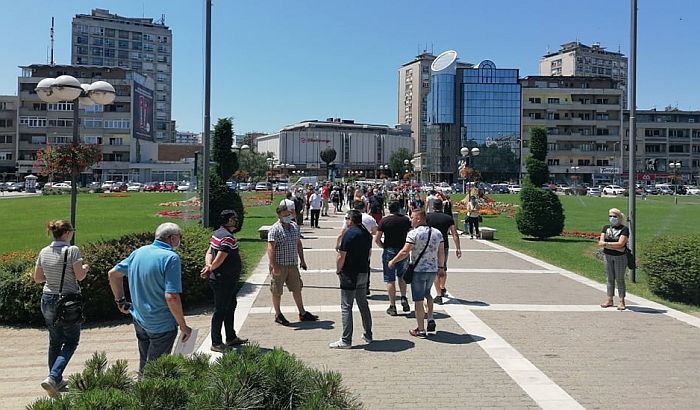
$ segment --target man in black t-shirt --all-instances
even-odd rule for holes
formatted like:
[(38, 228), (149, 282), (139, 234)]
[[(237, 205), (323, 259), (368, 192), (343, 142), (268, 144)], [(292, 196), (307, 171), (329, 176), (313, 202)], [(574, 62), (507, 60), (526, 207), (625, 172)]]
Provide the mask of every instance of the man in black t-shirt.
[(406, 270), (408, 262), (408, 258), (400, 262), (393, 268), (388, 268), (388, 262), (395, 257), (405, 244), (407, 234), (411, 228), (411, 223), (409, 218), (399, 213), (400, 205), (398, 202), (390, 202), (389, 207), (390, 214), (380, 220), (375, 237), (375, 242), (379, 246), (384, 249), (382, 256), (384, 281), (386, 284), (390, 305), (386, 313), (392, 316), (396, 316), (397, 312), (395, 303), (396, 295), (396, 285), (395, 283), (398, 276), (402, 308), (404, 312), (410, 312), (410, 306), (406, 297), (406, 284), (403, 279), (403, 274)]
[(348, 348), (352, 346), (353, 323), (353, 315), (352, 310), (354, 301), (356, 301), (361, 315), (364, 332), (363, 339), (368, 344), (372, 342), (372, 321), (366, 295), (366, 289), (369, 273), (369, 259), (372, 242), (372, 236), (362, 223), (362, 214), (356, 210), (350, 210), (345, 217), (346, 227), (338, 252), (336, 262), (336, 271), (339, 277), (341, 293), (341, 305), (343, 332), (341, 338), (337, 341), (329, 344), (329, 348)]
[(461, 259), (461, 252), (460, 241), (452, 215), (445, 214), (443, 211), (443, 204), (440, 199), (436, 199), (433, 203), (433, 208), (434, 212), (428, 214), (426, 219), (428, 226), (438, 229), (442, 234), (444, 239), (443, 243), (445, 252), (445, 274), (443, 277), (437, 276), (435, 282), (436, 291), (438, 294), (434, 299), (434, 303), (443, 304), (443, 299), (447, 294), (446, 290), (447, 268), (447, 263), (449, 252), (448, 232), (452, 235), (456, 248), (456, 256)]
[[(233, 210), (223, 210), (220, 215), (220, 228), (214, 232), (210, 240), (210, 245), (205, 258), (205, 266), (201, 272), (202, 278), (208, 278), (210, 286), (213, 292), (215, 309), (211, 321), (211, 338), (212, 343), (211, 350), (217, 352), (225, 352), (233, 346), (246, 343), (248, 339), (242, 339), (237, 336), (234, 327), (234, 314), (237, 304), (236, 298), (237, 284), (240, 278), (242, 266), (238, 243), (232, 233), (238, 225), (238, 214)], [(223, 343), (221, 332), (222, 322), (225, 329), (227, 344)]]

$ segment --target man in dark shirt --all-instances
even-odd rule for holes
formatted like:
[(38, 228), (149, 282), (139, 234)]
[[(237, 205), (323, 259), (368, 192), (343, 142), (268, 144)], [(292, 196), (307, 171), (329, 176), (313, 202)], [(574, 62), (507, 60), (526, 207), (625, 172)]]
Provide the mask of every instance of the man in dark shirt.
[(361, 315), (364, 332), (363, 339), (368, 344), (372, 342), (372, 321), (365, 290), (367, 284), (369, 273), (368, 269), (370, 252), (372, 244), (372, 236), (362, 223), (362, 215), (359, 211), (351, 210), (345, 217), (347, 228), (343, 235), (338, 251), (336, 262), (337, 273), (340, 281), (342, 321), (343, 327), (342, 337), (338, 341), (330, 343), (328, 347), (339, 349), (350, 348), (352, 344), (353, 324), (353, 315), (352, 310), (354, 301), (356, 301)]
[[(236, 298), (237, 284), (240, 278), (242, 266), (238, 243), (232, 233), (238, 225), (238, 214), (233, 210), (223, 210), (220, 215), (220, 228), (214, 232), (210, 240), (210, 245), (205, 258), (205, 266), (201, 272), (202, 278), (208, 279), (214, 298), (215, 309), (211, 321), (211, 339), (212, 343), (211, 350), (217, 352), (225, 352), (233, 346), (246, 343), (248, 339), (242, 339), (237, 336), (234, 327), (234, 314), (237, 304)], [(223, 343), (221, 332), (222, 322), (225, 329), (227, 344)]]
[(408, 260), (406, 259), (398, 263), (396, 267), (392, 268), (388, 268), (388, 261), (394, 258), (403, 247), (405, 243), (407, 234), (411, 228), (411, 223), (409, 218), (399, 213), (401, 205), (397, 202), (391, 202), (389, 205), (389, 215), (381, 219), (375, 235), (375, 242), (380, 247), (384, 249), (382, 257), (384, 281), (386, 284), (390, 305), (386, 313), (392, 316), (396, 316), (397, 312), (395, 303), (396, 295), (396, 279), (398, 276), (402, 308), (404, 312), (410, 312), (410, 306), (406, 297), (406, 284), (403, 279), (403, 274), (407, 268)]
[(447, 268), (447, 263), (449, 252), (448, 232), (452, 235), (456, 248), (456, 256), (461, 259), (461, 253), (460, 240), (454, 222), (453, 216), (443, 212), (443, 203), (440, 199), (436, 199), (433, 203), (433, 212), (427, 215), (427, 222), (428, 226), (438, 229), (441, 233), (444, 239), (443, 243), (445, 252), (445, 275), (441, 277), (437, 275), (435, 282), (436, 291), (438, 294), (434, 299), (434, 303), (443, 304), (443, 299), (447, 294), (446, 288)]

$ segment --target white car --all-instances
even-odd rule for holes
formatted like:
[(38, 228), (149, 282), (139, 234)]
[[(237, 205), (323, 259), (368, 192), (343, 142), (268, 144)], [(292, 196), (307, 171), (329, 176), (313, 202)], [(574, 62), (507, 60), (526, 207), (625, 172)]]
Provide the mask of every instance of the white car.
[(67, 190), (71, 190), (71, 184), (66, 182), (62, 182), (60, 183), (54, 183), (52, 186), (52, 188), (56, 189)]
[(106, 190), (110, 190), (111, 188), (114, 183), (114, 181), (106, 181), (102, 183), (101, 188), (101, 189)]
[(600, 188), (595, 187), (591, 187), (587, 189), (587, 193), (585, 194), (588, 196), (600, 197), (602, 193)]
[(511, 184), (512, 185), (508, 185), (508, 189), (511, 194), (519, 194), (521, 190), (521, 188), (519, 185)]
[(178, 184), (177, 191), (182, 192), (186, 192), (190, 191), (190, 184), (188, 183), (184, 183), (179, 185)]
[(143, 188), (143, 184), (136, 182), (131, 182), (133, 183), (129, 183), (127, 187), (127, 192), (140, 192)]
[(438, 192), (442, 192), (444, 194), (450, 194), (452, 193), (452, 189), (450, 185), (446, 182), (441, 182), (436, 188), (436, 189)]
[(605, 185), (607, 186), (603, 187), (602, 193), (605, 195), (623, 195), (625, 190), (621, 186), (617, 185)]
[(700, 195), (700, 188), (696, 187), (698, 186), (689, 185), (685, 187), (687, 196), (688, 195)]

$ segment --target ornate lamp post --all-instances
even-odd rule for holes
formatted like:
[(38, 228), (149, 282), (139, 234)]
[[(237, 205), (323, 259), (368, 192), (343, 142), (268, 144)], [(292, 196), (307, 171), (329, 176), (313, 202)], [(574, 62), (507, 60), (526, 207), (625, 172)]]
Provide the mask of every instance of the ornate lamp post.
[(574, 192), (576, 193), (576, 182), (579, 177), (578, 174), (579, 169), (580, 171), (580, 167), (578, 166), (571, 166), (570, 168), (572, 172), (573, 176), (571, 177), (574, 182), (573, 183)]
[[(80, 145), (79, 124), (79, 105), (110, 105), (114, 100), (116, 95), (114, 87), (106, 81), (96, 81), (91, 84), (82, 84), (74, 77), (67, 75), (63, 75), (56, 78), (45, 78), (38, 83), (35, 90), (40, 99), (48, 103), (56, 103), (62, 101), (72, 101), (73, 107), (73, 139), (72, 144), (76, 146)], [(70, 222), (75, 230), (76, 224), (77, 188), (79, 170), (76, 163), (76, 159), (72, 157), (71, 182)], [(75, 242), (75, 234), (71, 242)]]
[(682, 167), (682, 162), (680, 161), (673, 161), (669, 162), (668, 167), (672, 170), (673, 174), (674, 191), (674, 195), (678, 195), (678, 176)]
[[(459, 162), (459, 170), (461, 171), (472, 165), (471, 158), (478, 156), (480, 152), (479, 148), (475, 147), (471, 148), (466, 147), (462, 147), (460, 150), (461, 158)], [(463, 190), (466, 195), (466, 170), (463, 179)]]
[[(266, 160), (267, 163), (269, 168), (268, 181), (269, 184), (271, 189), (271, 179), (273, 170), (274, 162), (275, 164), (275, 159), (269, 156)], [(272, 189), (270, 190), (271, 194), (270, 199), (272, 205), (273, 199), (273, 191)]]

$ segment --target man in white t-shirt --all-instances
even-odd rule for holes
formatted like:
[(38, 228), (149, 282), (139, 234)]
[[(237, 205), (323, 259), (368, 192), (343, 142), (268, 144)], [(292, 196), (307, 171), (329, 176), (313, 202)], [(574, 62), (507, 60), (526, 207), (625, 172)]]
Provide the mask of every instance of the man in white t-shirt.
[(434, 204), (437, 199), (438, 199), (436, 191), (433, 190), (432, 189), (426, 199), (426, 213), (430, 213), (434, 212)]
[(319, 228), (319, 220), (322, 204), (322, 196), (316, 188), (309, 198), (310, 219), (310, 223), (311, 227)]

